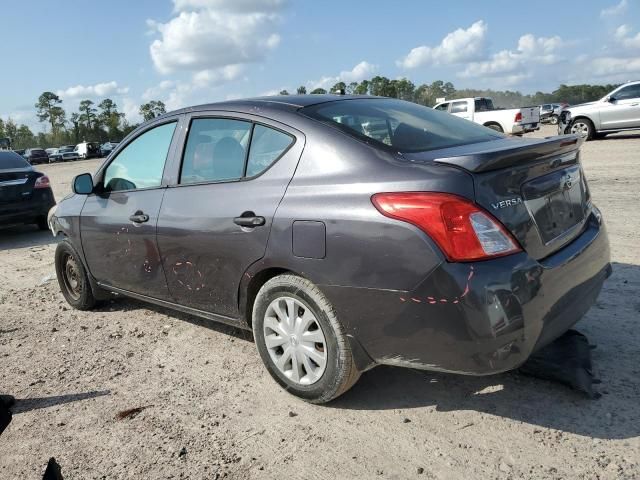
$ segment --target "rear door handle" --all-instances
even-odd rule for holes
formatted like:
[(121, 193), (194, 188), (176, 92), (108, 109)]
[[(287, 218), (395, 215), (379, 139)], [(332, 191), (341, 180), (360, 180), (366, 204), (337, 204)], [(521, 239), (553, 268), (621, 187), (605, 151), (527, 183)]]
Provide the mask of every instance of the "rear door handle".
[(244, 227), (253, 228), (259, 226), (263, 226), (266, 221), (264, 217), (260, 216), (256, 216), (254, 212), (247, 211), (249, 212), (245, 212), (240, 216), (234, 218), (234, 223), (240, 226)]
[(137, 211), (137, 212), (129, 217), (129, 220), (135, 223), (143, 223), (148, 221), (149, 220), (149, 216), (145, 214), (141, 211)]

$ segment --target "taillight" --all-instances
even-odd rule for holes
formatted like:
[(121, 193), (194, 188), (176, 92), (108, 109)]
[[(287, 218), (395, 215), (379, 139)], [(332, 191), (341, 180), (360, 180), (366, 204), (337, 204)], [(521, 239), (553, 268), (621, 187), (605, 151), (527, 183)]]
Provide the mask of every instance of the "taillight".
[(523, 113), (520, 112), (516, 113), (514, 122), (518, 122), (522, 121), (522, 114)]
[(49, 178), (45, 175), (44, 176), (38, 177), (36, 180), (34, 187), (36, 189), (45, 188), (49, 188), (50, 186), (50, 182)]
[(385, 216), (410, 223), (421, 229), (435, 241), (449, 261), (472, 261), (507, 255), (521, 251), (516, 241), (494, 217), (467, 199), (452, 194), (425, 192), (395, 192), (374, 194), (372, 200), (375, 207)]

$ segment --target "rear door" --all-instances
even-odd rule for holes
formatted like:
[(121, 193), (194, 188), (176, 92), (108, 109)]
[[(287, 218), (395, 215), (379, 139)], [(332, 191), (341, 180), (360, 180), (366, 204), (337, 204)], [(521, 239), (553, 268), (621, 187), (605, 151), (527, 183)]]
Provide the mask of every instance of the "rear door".
[(601, 129), (605, 130), (609, 129), (640, 128), (640, 83), (623, 87), (612, 95), (615, 100), (603, 103), (600, 113)]
[(96, 176), (96, 193), (88, 196), (82, 211), (80, 223), (82, 245), (90, 272), (99, 282), (128, 291), (161, 299), (169, 297), (156, 240), (156, 225), (166, 183), (163, 179), (164, 164), (175, 146), (172, 142), (178, 123), (178, 117), (163, 120), (150, 126), (128, 142)]
[(238, 292), (241, 279), (250, 265), (262, 258), (265, 251), (274, 214), (293, 175), (304, 144), (303, 134), (289, 127), (257, 117), (220, 113), (191, 115), (189, 130), (180, 160), (174, 166), (175, 184), (167, 189), (158, 220), (158, 242), (171, 295), (178, 304), (233, 318), (238, 315)]

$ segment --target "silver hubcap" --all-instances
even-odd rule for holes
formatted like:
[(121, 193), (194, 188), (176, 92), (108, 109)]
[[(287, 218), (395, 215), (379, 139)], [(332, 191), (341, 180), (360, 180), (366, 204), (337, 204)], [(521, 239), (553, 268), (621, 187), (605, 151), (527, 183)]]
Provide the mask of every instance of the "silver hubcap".
[(319, 323), (311, 310), (298, 300), (291, 297), (280, 297), (273, 301), (266, 310), (263, 329), (264, 333), (265, 343), (271, 359), (280, 372), (293, 382), (302, 385), (310, 385), (318, 381), (322, 376), (325, 370), (327, 361), (327, 354), (326, 341)]
[(571, 129), (571, 133), (581, 135), (579, 136), (586, 137), (589, 133), (589, 127), (586, 123), (582, 122), (578, 122), (573, 125)]

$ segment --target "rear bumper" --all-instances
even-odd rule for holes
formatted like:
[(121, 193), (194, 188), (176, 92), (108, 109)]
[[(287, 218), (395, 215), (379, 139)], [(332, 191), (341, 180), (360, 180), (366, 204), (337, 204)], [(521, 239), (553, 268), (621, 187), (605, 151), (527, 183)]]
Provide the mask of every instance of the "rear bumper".
[(555, 339), (580, 320), (595, 302), (605, 280), (610, 275), (609, 248), (605, 227), (593, 213), (583, 234), (561, 250), (539, 262), (522, 253), (488, 261), (471, 263), (443, 263), (413, 290), (409, 292), (322, 286), (350, 334), (376, 363), (474, 375), (487, 375), (517, 368), (537, 349)]
[(8, 225), (28, 223), (34, 222), (41, 217), (46, 217), (49, 210), (55, 203), (54, 195), (50, 188), (38, 189), (33, 192), (30, 198), (7, 205), (0, 204), (0, 225)]

